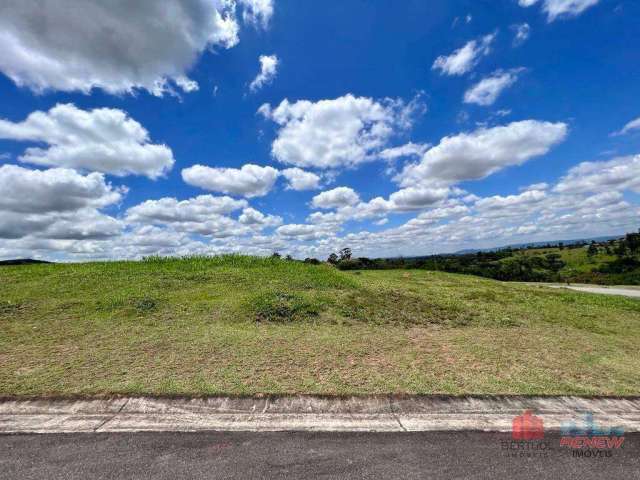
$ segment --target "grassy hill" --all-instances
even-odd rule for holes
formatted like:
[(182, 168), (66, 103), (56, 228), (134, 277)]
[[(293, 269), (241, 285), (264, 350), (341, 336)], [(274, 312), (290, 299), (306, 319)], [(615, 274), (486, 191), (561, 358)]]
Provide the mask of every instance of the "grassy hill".
[(588, 247), (587, 245), (574, 248), (561, 248), (556, 247), (550, 248), (540, 248), (520, 250), (521, 254), (528, 256), (545, 256), (549, 254), (558, 254), (565, 265), (559, 272), (569, 274), (572, 270), (574, 275), (593, 273), (610, 263), (616, 260), (617, 257), (611, 253), (607, 253), (602, 248), (598, 249), (598, 253), (592, 256), (587, 255)]
[(172, 395), (317, 393), (322, 394), (417, 393), (480, 394), (589, 394), (640, 395), (640, 301), (499, 282), (482, 278), (421, 270), (342, 271), (327, 265), (309, 265), (293, 261), (236, 256), (210, 258), (161, 259), (133, 262), (8, 266), (0, 270), (0, 396), (62, 396), (126, 394)]
[(589, 255), (589, 245), (580, 246), (576, 248), (545, 248), (525, 249), (518, 252), (522, 255), (544, 257), (550, 254), (557, 254), (565, 266), (559, 270), (559, 279), (576, 283), (588, 283), (618, 285), (640, 285), (640, 262), (638, 258), (627, 257), (627, 265), (623, 264), (618, 256), (614, 254), (614, 248), (609, 247), (611, 241), (603, 244), (595, 244), (596, 253)]

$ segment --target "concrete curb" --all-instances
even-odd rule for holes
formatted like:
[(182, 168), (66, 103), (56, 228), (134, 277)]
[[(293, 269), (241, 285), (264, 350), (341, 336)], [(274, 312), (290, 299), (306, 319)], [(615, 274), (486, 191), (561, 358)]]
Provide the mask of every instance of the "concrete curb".
[(246, 398), (162, 399), (137, 397), (91, 400), (13, 400), (0, 402), (0, 433), (38, 433), (172, 431), (192, 432), (199, 431), (327, 431), (339, 432), (484, 431), (505, 432), (511, 430), (513, 418), (527, 409), (543, 418), (545, 431), (558, 431), (562, 425), (571, 422), (581, 426), (586, 412), (591, 412), (598, 425), (621, 427), (627, 432), (640, 432), (640, 398), (619, 399), (607, 398), (561, 397), (443, 397), (383, 396), (338, 398), (303, 396)]

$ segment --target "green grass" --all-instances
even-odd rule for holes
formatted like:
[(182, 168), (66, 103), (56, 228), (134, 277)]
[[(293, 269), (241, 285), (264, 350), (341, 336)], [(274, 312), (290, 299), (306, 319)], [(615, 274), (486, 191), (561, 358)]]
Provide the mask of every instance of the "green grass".
[(599, 252), (591, 257), (587, 255), (587, 246), (576, 248), (566, 248), (560, 249), (556, 247), (547, 248), (525, 249), (520, 251), (519, 254), (529, 256), (537, 255), (542, 256), (551, 253), (559, 254), (566, 267), (560, 270), (560, 278), (567, 279), (574, 283), (588, 283), (610, 285), (640, 285), (640, 268), (636, 268), (630, 271), (622, 273), (601, 273), (607, 271), (606, 267), (611, 263), (619, 259), (613, 254), (607, 254), (603, 248), (599, 246)]
[(240, 256), (210, 258), (152, 259), (148, 261), (3, 267), (0, 276), (0, 396), (95, 396), (117, 394), (175, 395), (242, 395), (304, 393), (341, 395), (381, 393), (456, 394), (565, 394), (640, 395), (640, 304), (638, 300), (496, 282), (475, 277), (414, 270), (342, 272), (328, 266)]
[(576, 248), (566, 248), (560, 249), (556, 247), (548, 248), (524, 249), (522, 253), (529, 256), (536, 255), (545, 255), (549, 253), (560, 254), (562, 261), (566, 263), (566, 269), (571, 269), (579, 273), (588, 273), (618, 258), (612, 254), (606, 254), (601, 248), (598, 254), (590, 258), (587, 254), (587, 246)]

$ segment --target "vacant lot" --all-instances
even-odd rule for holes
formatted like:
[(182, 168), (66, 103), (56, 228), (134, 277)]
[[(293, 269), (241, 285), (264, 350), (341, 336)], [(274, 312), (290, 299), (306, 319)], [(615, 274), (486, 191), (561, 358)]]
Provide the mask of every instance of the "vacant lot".
[(175, 395), (315, 393), (319, 394), (416, 393), (591, 394), (640, 395), (640, 300), (501, 283), (473, 277), (415, 270), (343, 272), (324, 265), (316, 266), (281, 260), (233, 256), (227, 257), (61, 265), (0, 267), (0, 396), (144, 394)]

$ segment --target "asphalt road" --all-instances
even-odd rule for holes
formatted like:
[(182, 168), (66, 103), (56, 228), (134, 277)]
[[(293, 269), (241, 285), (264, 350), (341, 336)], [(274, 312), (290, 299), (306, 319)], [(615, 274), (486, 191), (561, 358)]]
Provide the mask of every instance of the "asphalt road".
[(573, 290), (586, 292), (591, 293), (595, 293), (608, 295), (612, 295), (625, 296), (635, 298), (640, 298), (640, 290), (630, 288), (614, 287), (602, 287), (584, 286), (571, 286), (565, 287)]
[(562, 288), (589, 293), (623, 296), (634, 298), (640, 298), (640, 289), (636, 286), (602, 286), (583, 284), (571, 284), (569, 285), (561, 283), (547, 283), (521, 282), (529, 285), (538, 286), (544, 286), (554, 288)]
[(541, 449), (505, 449), (502, 441), (510, 439), (510, 435), (472, 432), (432, 433), (282, 433), (130, 433), (19, 435), (0, 435), (0, 478), (13, 479), (190, 479), (233, 478), (241, 479), (304, 478), (387, 479), (458, 479), (599, 479), (606, 478), (625, 479), (640, 478), (640, 434), (627, 434), (623, 448), (612, 452), (612, 457), (575, 458), (569, 449), (559, 447), (559, 435), (545, 436), (546, 455)]

